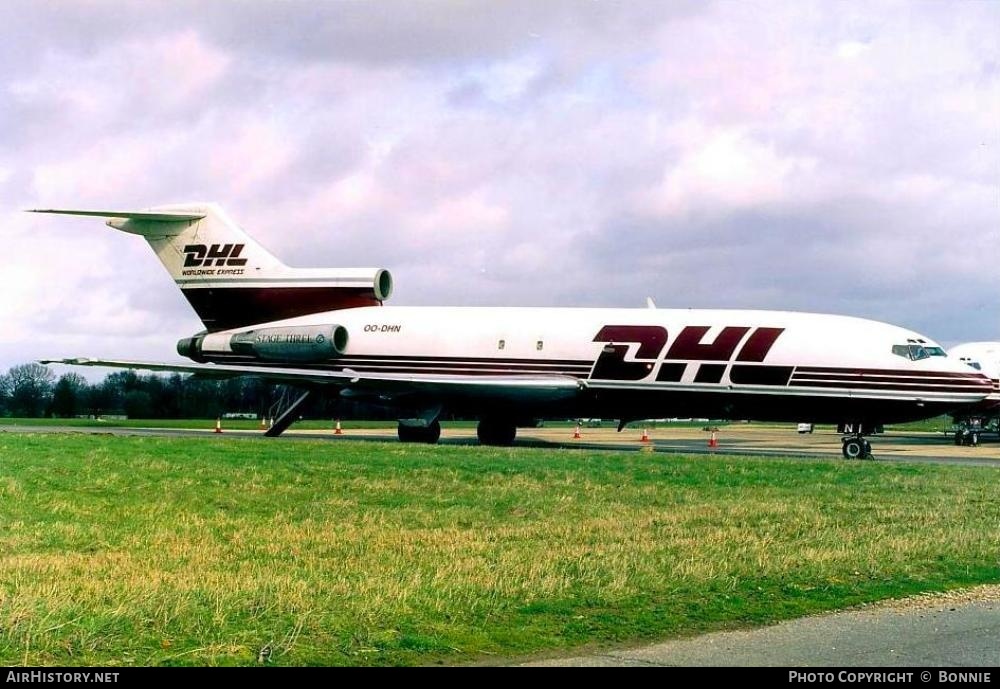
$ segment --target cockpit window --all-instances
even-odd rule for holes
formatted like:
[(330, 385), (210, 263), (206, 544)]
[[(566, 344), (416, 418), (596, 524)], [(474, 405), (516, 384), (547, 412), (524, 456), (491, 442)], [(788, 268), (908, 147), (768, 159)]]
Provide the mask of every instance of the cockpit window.
[(978, 371), (982, 370), (981, 364), (977, 361), (975, 361), (968, 357), (960, 357), (960, 361), (961, 361), (972, 368)]
[(947, 355), (942, 348), (935, 346), (927, 346), (913, 343), (904, 345), (892, 345), (892, 354), (915, 361), (924, 359), (935, 356), (939, 356), (943, 357)]

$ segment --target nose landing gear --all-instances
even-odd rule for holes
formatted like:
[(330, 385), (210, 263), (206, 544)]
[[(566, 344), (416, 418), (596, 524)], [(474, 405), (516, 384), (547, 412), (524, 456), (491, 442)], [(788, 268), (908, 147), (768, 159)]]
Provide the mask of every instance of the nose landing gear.
[(864, 438), (866, 434), (883, 433), (883, 427), (879, 424), (855, 423), (840, 423), (837, 429), (842, 435), (842, 454), (847, 459), (874, 459), (871, 453), (871, 443)]
[(955, 445), (962, 446), (970, 446), (975, 447), (979, 445), (980, 439), (980, 433), (977, 428), (963, 427), (955, 433)]
[(843, 438), (842, 441), (842, 450), (843, 456), (847, 459), (873, 459), (871, 452), (871, 443), (859, 435)]

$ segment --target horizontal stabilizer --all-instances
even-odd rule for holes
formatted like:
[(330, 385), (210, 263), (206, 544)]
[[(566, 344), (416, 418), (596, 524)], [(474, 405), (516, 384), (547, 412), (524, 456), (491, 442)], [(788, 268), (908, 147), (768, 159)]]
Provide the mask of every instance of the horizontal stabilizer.
[(62, 209), (31, 209), (26, 212), (39, 213), (114, 218), (158, 222), (176, 222), (198, 220), (205, 217), (205, 213), (154, 211), (117, 211)]

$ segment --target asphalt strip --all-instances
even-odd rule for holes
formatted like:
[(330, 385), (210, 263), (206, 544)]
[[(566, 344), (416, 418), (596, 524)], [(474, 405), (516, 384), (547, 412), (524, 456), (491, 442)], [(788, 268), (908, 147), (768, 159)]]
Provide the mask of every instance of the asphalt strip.
[(871, 667), (875, 666), (992, 667), (1000, 665), (1000, 585), (987, 585), (964, 590), (881, 602), (839, 612), (797, 619), (754, 630), (718, 632), (631, 649), (602, 651), (587, 655), (540, 660), (523, 664), (532, 666), (712, 666)]

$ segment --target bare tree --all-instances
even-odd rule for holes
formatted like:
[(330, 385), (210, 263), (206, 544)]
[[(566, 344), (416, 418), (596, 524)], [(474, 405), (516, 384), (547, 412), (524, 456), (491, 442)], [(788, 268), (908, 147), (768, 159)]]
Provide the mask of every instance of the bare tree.
[(10, 389), (10, 399), (9, 408), (14, 416), (31, 417), (40, 417), (47, 407), (51, 397), (53, 382), (55, 375), (48, 367), (37, 363), (28, 363), (10, 368), (8, 374)]

